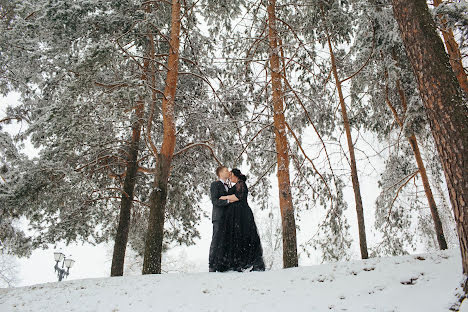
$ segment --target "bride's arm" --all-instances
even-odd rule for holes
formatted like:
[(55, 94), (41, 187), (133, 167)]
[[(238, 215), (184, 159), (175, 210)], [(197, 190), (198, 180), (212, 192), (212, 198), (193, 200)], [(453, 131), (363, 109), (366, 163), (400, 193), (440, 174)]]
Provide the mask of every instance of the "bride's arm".
[(230, 204), (231, 202), (235, 202), (239, 200), (234, 194), (230, 195), (222, 196), (218, 199), (225, 200), (229, 200)]

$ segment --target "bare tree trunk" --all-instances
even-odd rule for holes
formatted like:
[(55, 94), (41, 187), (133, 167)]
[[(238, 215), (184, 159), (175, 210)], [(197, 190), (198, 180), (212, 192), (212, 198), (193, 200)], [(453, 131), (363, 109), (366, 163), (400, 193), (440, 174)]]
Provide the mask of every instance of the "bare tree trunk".
[(430, 186), (429, 181), (426, 170), (424, 165), (416, 138), (414, 134), (408, 138), (410, 144), (414, 153), (415, 158), (418, 166), (426, 196), (430, 209), (435, 229), (437, 239), (440, 249), (443, 250), (447, 249), (447, 244), (443, 230), (442, 224), (434, 197)]
[[(413, 133), (408, 139), (408, 140), (413, 151), (418, 168), (419, 173), (421, 177), (433, 220), (437, 239), (440, 249), (443, 250), (447, 249), (447, 245), (441, 221), (437, 207), (429, 182), (425, 166), (421, 155), (416, 136)], [(403, 121), (390, 101), (388, 87), (387, 85), (385, 90), (386, 98), (386, 102), (393, 114), (396, 121), (401, 129), (404, 126)], [(399, 81), (397, 81), (397, 87), (403, 112), (406, 113), (407, 107), (406, 96)], [(387, 77), (387, 73), (385, 73), (386, 79)], [(395, 55), (393, 59), (396, 59)]]
[(139, 146), (141, 134), (141, 119), (143, 116), (143, 103), (137, 103), (136, 114), (137, 119), (132, 127), (132, 136), (131, 143), (129, 147), (129, 155), (121, 200), (120, 213), (119, 222), (115, 239), (112, 262), (111, 269), (111, 276), (122, 276), (124, 269), (124, 262), (128, 237), (130, 221), (131, 210), (134, 196), (133, 195), (135, 186), (138, 167), (137, 161), (139, 152)]
[[(166, 78), (166, 85), (162, 102), (163, 126), (163, 140), (160, 153), (155, 153), (156, 161), (156, 165), (153, 184), (153, 189), (150, 196), (150, 213), (146, 238), (143, 268), (143, 274), (161, 274), (161, 260), (163, 240), (164, 224), (168, 182), (172, 160), (174, 154), (176, 139), (174, 105), (178, 76), (179, 53), (181, 21), (181, 9), (179, 0), (172, 0), (171, 27), (171, 32), (168, 62), (168, 70)], [(155, 71), (153, 62), (153, 68), (152, 73), (154, 82)], [(156, 99), (155, 93), (153, 91), (153, 106)], [(154, 57), (154, 51), (151, 56)], [(152, 45), (154, 50), (154, 42)]]
[(347, 139), (348, 148), (350, 156), (350, 161), (352, 182), (355, 198), (355, 202), (357, 215), (359, 236), (361, 256), (362, 259), (368, 259), (368, 254), (366, 237), (363, 207), (361, 195), (354, 149), (348, 117), (340, 79), (339, 80), (335, 58), (330, 38), (327, 32), (327, 37), (328, 43), (332, 66), (332, 69), (338, 92), (343, 120)]
[[(443, 224), (444, 232), (448, 245), (452, 244), (459, 239), (456, 232), (456, 224), (451, 206), (446, 197), (446, 193), (443, 188), (444, 183), (433, 176), (431, 176), (431, 184), (435, 190), (436, 196), (438, 196), (440, 199), (439, 209), (442, 223)], [(428, 152), (426, 147), (424, 147), (424, 153), (427, 154)]]
[[(442, 19), (443, 26), (442, 33), (447, 51), (450, 57), (450, 63), (460, 85), (464, 91), (468, 96), (468, 79), (462, 63), (462, 58), (460, 50), (457, 42), (454, 37), (453, 31), (446, 26), (446, 20)], [(439, 6), (442, 2), (442, 0), (434, 0), (433, 4), (435, 7)]]
[(468, 275), (468, 219), (467, 215), (468, 195), (468, 107), (462, 97), (462, 92), (454, 73), (450, 66), (449, 57), (445, 52), (443, 44), (437, 33), (434, 22), (430, 14), (425, 0), (406, 1), (402, 0), (393, 0), (393, 12), (399, 26), (408, 57), (412, 65), (418, 84), (420, 93), (427, 113), (435, 143), (441, 160), (445, 175), (458, 232), (462, 258), (463, 272)]
[(297, 267), (298, 263), (296, 235), (296, 229), (290, 182), (288, 142), (287, 143), (285, 120), (283, 106), (283, 92), (281, 70), (278, 46), (278, 36), (276, 28), (276, 21), (275, 0), (269, 0), (267, 8), (268, 14), (268, 18), (270, 54), (271, 77), (272, 83), (272, 94), (274, 109), (274, 115), (275, 137), (277, 156), (277, 172), (280, 207), (282, 219), (283, 247), (283, 264), (284, 268)]

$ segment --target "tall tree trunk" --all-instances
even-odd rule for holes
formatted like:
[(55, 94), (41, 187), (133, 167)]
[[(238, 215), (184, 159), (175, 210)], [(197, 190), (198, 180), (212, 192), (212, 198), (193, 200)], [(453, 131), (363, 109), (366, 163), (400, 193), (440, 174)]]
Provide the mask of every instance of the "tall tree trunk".
[[(416, 136), (413, 134), (407, 138), (413, 151), (418, 168), (419, 173), (421, 177), (433, 220), (437, 239), (440, 249), (443, 250), (447, 249), (447, 245), (441, 221), (437, 207), (429, 182), (426, 170), (420, 151)], [(386, 98), (386, 102), (393, 114), (396, 121), (402, 129), (404, 125), (403, 122), (392, 103), (390, 102), (388, 86), (387, 85), (385, 90)], [(405, 114), (407, 108), (406, 95), (401, 87), (401, 83), (397, 80), (397, 89), (399, 96), (401, 105)], [(388, 78), (387, 72), (385, 74), (386, 78)], [(393, 59), (396, 59), (395, 55)]]
[(429, 206), (434, 224), (437, 239), (439, 246), (440, 250), (447, 250), (447, 244), (443, 230), (442, 224), (434, 197), (430, 186), (429, 181), (427, 174), (417, 141), (415, 134), (408, 138), (410, 144), (414, 154), (422, 181), (426, 196)]
[(402, 0), (393, 0), (393, 12), (399, 26), (408, 57), (412, 65), (418, 84), (419, 89), (428, 117), (435, 142), (444, 171), (456, 222), (462, 258), (463, 272), (468, 275), (468, 219), (467, 215), (468, 197), (468, 106), (463, 99), (460, 87), (453, 71), (450, 66), (449, 57), (445, 52), (443, 44), (437, 33), (434, 22), (430, 14), (425, 0), (406, 1)]
[(343, 94), (341, 82), (338, 75), (335, 57), (329, 34), (327, 32), (327, 38), (331, 60), (332, 69), (338, 92), (345, 131), (346, 133), (347, 141), (350, 157), (350, 161), (352, 182), (355, 198), (355, 202), (357, 215), (361, 258), (366, 259), (368, 258), (368, 254), (364, 218), (363, 207), (358, 176), (354, 147), (352, 139), (350, 126)]
[[(155, 171), (153, 185), (153, 189), (150, 196), (150, 213), (146, 238), (143, 268), (143, 274), (161, 274), (161, 260), (163, 240), (165, 210), (166, 206), (168, 182), (172, 160), (175, 148), (176, 135), (174, 109), (174, 105), (178, 76), (179, 53), (181, 21), (181, 9), (179, 0), (172, 0), (171, 27), (171, 32), (168, 62), (168, 70), (166, 78), (166, 84), (164, 92), (164, 97), (162, 101), (163, 127), (163, 140), (160, 153), (157, 154)], [(153, 69), (152, 74), (154, 79), (155, 72)], [(156, 100), (153, 92), (153, 102)]]
[(296, 235), (296, 229), (290, 182), (288, 142), (287, 143), (285, 120), (283, 106), (283, 92), (280, 61), (278, 47), (278, 36), (276, 28), (276, 21), (275, 0), (269, 0), (267, 5), (269, 34), (268, 32), (270, 51), (270, 59), (273, 102), (276, 150), (277, 152), (277, 173), (279, 193), (280, 208), (282, 220), (283, 244), (283, 264), (284, 268), (297, 267), (298, 263)]
[(111, 269), (111, 276), (122, 276), (124, 269), (124, 260), (125, 256), (129, 230), (131, 210), (134, 196), (133, 195), (135, 186), (138, 167), (137, 161), (139, 152), (139, 146), (141, 134), (141, 119), (143, 116), (143, 103), (137, 103), (136, 114), (137, 119), (132, 127), (132, 136), (131, 143), (129, 147), (129, 155), (121, 200), (120, 213), (119, 221), (116, 235), (114, 245), (113, 255)]
[[(140, 100), (135, 108), (136, 121), (132, 126), (132, 137), (129, 149), (129, 155), (121, 200), (119, 220), (114, 246), (111, 268), (111, 276), (122, 276), (124, 271), (124, 263), (129, 231), (131, 211), (133, 203), (133, 194), (136, 182), (136, 177), (138, 169), (137, 161), (139, 152), (139, 142), (140, 144), (142, 122), (144, 110), (144, 102)], [(142, 80), (146, 80), (149, 66), (149, 58), (147, 52), (146, 59), (143, 66), (144, 70), (141, 76)]]
[[(447, 23), (445, 19), (442, 19), (443, 26), (442, 33), (447, 51), (450, 57), (450, 63), (460, 85), (464, 91), (468, 96), (468, 79), (462, 63), (462, 58), (460, 50), (457, 42), (454, 37), (452, 29), (447, 27)], [(433, 4), (436, 8), (438, 6), (442, 3), (442, 0), (434, 0)]]

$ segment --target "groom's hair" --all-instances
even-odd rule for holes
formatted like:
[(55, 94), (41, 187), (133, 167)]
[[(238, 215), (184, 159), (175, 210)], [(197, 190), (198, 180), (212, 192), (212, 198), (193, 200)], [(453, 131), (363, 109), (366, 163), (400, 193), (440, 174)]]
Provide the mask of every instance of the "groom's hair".
[(225, 166), (220, 166), (216, 169), (216, 173), (219, 178), (220, 171), (221, 172), (224, 168), (228, 168)]

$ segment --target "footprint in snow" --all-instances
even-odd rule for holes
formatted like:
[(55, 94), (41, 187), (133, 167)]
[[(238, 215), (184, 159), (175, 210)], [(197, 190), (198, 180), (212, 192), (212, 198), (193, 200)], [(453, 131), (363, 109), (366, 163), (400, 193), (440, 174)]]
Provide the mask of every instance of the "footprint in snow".
[(418, 281), (418, 277), (413, 277), (408, 280), (406, 280), (400, 281), (401, 284), (406, 285), (414, 285), (416, 281), (417, 279)]

